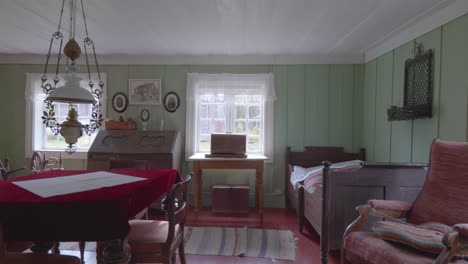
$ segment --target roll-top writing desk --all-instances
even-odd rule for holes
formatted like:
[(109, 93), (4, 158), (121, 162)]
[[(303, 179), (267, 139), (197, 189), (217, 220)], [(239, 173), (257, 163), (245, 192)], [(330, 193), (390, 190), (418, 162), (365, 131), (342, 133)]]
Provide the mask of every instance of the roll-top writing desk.
[(97, 135), (88, 153), (88, 157), (87, 170), (106, 170), (111, 169), (111, 161), (119, 160), (126, 161), (143, 161), (145, 165), (141, 169), (159, 169), (172, 168), (180, 171), (181, 151), (181, 136), (179, 131), (163, 131), (149, 130), (145, 131), (131, 130), (101, 130)]

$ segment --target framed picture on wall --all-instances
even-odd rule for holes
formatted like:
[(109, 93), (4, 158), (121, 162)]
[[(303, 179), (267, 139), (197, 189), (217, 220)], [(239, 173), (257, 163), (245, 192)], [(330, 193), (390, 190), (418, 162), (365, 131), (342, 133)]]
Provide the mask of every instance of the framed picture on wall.
[(117, 92), (113, 97), (112, 100), (112, 106), (115, 112), (121, 113), (125, 111), (127, 107), (128, 103), (128, 99), (126, 95), (125, 94), (121, 92)]
[(171, 91), (166, 94), (164, 98), (164, 108), (169, 112), (175, 112), (179, 106), (180, 102), (179, 95), (178, 97), (177, 93)]
[(128, 90), (129, 104), (138, 105), (161, 105), (161, 79), (129, 79)]

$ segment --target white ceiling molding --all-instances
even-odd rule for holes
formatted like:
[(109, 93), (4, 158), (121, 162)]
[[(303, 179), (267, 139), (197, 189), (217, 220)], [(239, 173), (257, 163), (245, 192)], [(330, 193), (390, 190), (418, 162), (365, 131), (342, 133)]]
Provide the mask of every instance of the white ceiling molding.
[(468, 13), (468, 0), (447, 0), (416, 17), (411, 21), (401, 27), (380, 40), (371, 45), (365, 52), (365, 61), (366, 63), (400, 46), (421, 36), (426, 33), (431, 31), (459, 17)]
[[(284, 64), (360, 64), (364, 63), (364, 58), (363, 54), (347, 55), (281, 55), (123, 55), (117, 54), (115, 55), (98, 55), (99, 63), (105, 65), (119, 65), (123, 64), (136, 65), (223, 65), (252, 65), (269, 64), (273, 65)], [(46, 55), (0, 54), (0, 64), (45, 64)]]

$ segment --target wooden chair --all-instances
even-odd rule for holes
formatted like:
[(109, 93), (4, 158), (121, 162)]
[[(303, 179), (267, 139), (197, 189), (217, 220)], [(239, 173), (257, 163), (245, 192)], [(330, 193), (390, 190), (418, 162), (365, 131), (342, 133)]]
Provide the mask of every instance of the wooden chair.
[(187, 202), (187, 188), (193, 174), (190, 174), (184, 181), (176, 184), (173, 187), (168, 193), (166, 198), (163, 203), (163, 208), (167, 213), (167, 221), (147, 220), (133, 220), (129, 221), (130, 225), (130, 231), (128, 241), (132, 250), (132, 260), (136, 263), (166, 263), (171, 264), (175, 263), (175, 255), (177, 248), (179, 251), (180, 263), (186, 264), (184, 249), (184, 227), (186, 218)]
[(41, 264), (79, 264), (81, 263), (79, 258), (72, 256), (60, 255), (52, 254), (30, 253), (12, 253), (6, 252), (5, 248), (5, 244), (3, 240), (3, 225), (0, 224), (0, 264), (30, 264), (34, 263)]
[[(460, 249), (468, 248), (468, 199), (468, 142), (453, 142), (436, 140), (432, 142), (429, 171), (422, 190), (413, 204), (401, 201), (381, 200), (371, 200), (366, 204), (362, 205), (357, 208), (359, 216), (347, 229), (344, 235), (342, 253), (342, 263), (376, 263), (380, 264), (395, 263), (447, 263), (451, 261), (458, 263), (466, 263), (465, 260), (453, 259)], [(373, 216), (386, 219), (374, 225), (374, 229), (381, 233), (357, 231), (368, 221), (369, 216)], [(395, 243), (388, 242), (388, 240), (405, 244), (405, 247)], [(406, 221), (398, 220), (406, 217)], [(432, 252), (423, 254), (421, 251)]]
[(14, 169), (15, 170), (10, 169), (10, 164), (8, 159), (5, 159), (3, 163), (2, 162), (0, 159), (0, 172), (1, 178), (0, 180), (6, 180), (8, 179), (10, 174), (21, 170), (25, 168), (23, 167), (24, 168)]

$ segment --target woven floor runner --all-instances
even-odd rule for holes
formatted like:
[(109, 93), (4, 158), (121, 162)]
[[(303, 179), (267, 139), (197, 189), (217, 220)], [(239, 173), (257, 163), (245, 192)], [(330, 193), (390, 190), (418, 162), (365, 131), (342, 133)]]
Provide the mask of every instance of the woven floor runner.
[(292, 232), (288, 230), (277, 230), (263, 229), (241, 228), (209, 227), (186, 227), (185, 236), (185, 253), (190, 254), (236, 256), (256, 257), (289, 260), (295, 260), (295, 252), (296, 246), (295, 239)]

